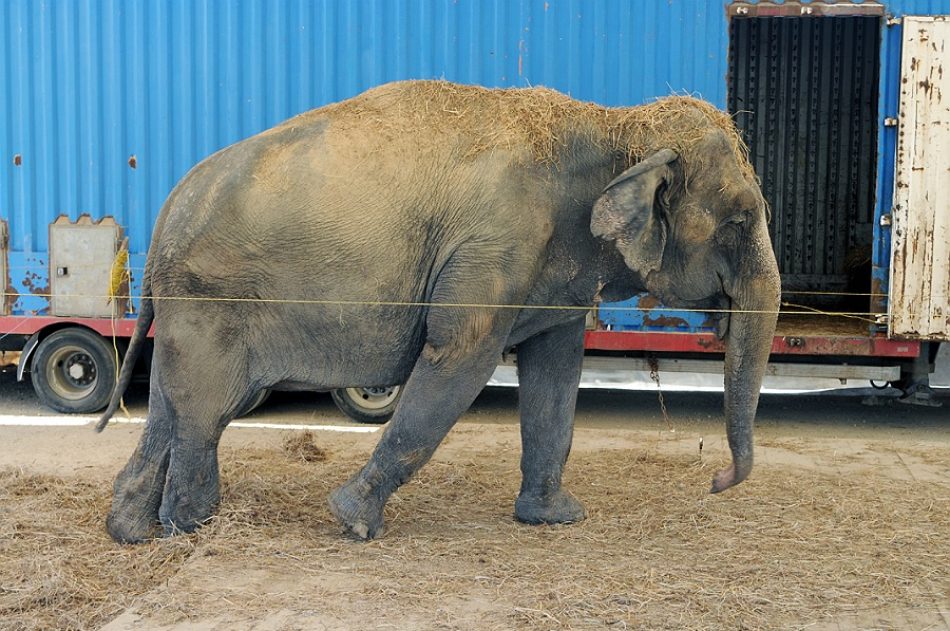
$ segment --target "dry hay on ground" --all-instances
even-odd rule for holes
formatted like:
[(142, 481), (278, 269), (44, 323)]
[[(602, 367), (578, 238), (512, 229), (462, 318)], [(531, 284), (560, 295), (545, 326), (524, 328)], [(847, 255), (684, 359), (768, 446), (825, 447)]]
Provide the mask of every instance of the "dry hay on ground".
[[(221, 618), (247, 622), (281, 610), (307, 612), (343, 626), (376, 622), (424, 628), (540, 628), (591, 626), (667, 628), (749, 628), (790, 627), (891, 608), (934, 615), (950, 588), (950, 488), (945, 484), (906, 483), (872, 472), (855, 478), (760, 464), (752, 480), (720, 497), (704, 493), (716, 463), (699, 462), (695, 455), (665, 455), (647, 445), (642, 449), (576, 453), (569, 466), (568, 483), (588, 505), (588, 521), (568, 527), (528, 527), (514, 523), (510, 513), (518, 482), (517, 453), (474, 448), (461, 459), (433, 461), (387, 505), (388, 534), (364, 545), (344, 539), (326, 508), (325, 495), (362, 464), (365, 454), (334, 454), (325, 461), (308, 462), (283, 449), (224, 450), (222, 513), (199, 533), (136, 547), (112, 545), (101, 527), (108, 507), (108, 484), (6, 471), (0, 477), (0, 626), (21, 629), (93, 627), (134, 603), (141, 614), (160, 622)], [(264, 576), (263, 581), (239, 583), (242, 574)]]
[(310, 430), (292, 435), (283, 442), (282, 448), (284, 454), (293, 460), (300, 460), (304, 462), (322, 462), (328, 459), (328, 452), (317, 444), (314, 435)]

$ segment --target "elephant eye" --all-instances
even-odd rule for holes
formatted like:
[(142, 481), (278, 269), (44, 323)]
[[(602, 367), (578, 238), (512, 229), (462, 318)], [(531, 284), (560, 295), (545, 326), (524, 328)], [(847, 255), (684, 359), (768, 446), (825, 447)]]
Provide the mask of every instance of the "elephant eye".
[(741, 240), (745, 225), (751, 215), (746, 210), (738, 213), (731, 215), (721, 221), (717, 229), (717, 240), (724, 245), (728, 247), (736, 247)]
[(740, 226), (748, 220), (751, 214), (750, 211), (741, 211), (730, 216), (724, 219), (720, 222), (720, 228), (727, 226)]

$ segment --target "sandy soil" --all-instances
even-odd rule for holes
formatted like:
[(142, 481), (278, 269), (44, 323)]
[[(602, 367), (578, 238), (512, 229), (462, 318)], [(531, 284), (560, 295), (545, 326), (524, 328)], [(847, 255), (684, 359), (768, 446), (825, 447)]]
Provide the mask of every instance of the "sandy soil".
[[(325, 495), (366, 460), (379, 435), (315, 432), (313, 440), (327, 458), (306, 461), (284, 444), (301, 433), (237, 428), (226, 431), (221, 451), (223, 494), (220, 516), (198, 533), (135, 547), (113, 545), (102, 529), (112, 478), (133, 450), (142, 426), (114, 425), (98, 436), (88, 427), (0, 427), (0, 628), (212, 629), (489, 628), (950, 628), (950, 411), (890, 405), (867, 408), (858, 396), (766, 396), (761, 405), (756, 469), (750, 481), (720, 497), (705, 494), (712, 474), (728, 457), (719, 415), (721, 394), (666, 393), (670, 423), (661, 418), (655, 394), (587, 392), (580, 398), (575, 445), (566, 475), (567, 483), (588, 506), (589, 519), (573, 526), (536, 528), (516, 524), (510, 515), (518, 484), (519, 439), (514, 391), (486, 391), (419, 476), (396, 494), (387, 508), (388, 533), (379, 540), (362, 544), (345, 539), (326, 508)], [(350, 425), (323, 395), (279, 395), (251, 418), (264, 421)], [(0, 414), (49, 414), (36, 405), (30, 389), (3, 372), (0, 376)], [(129, 400), (133, 414), (144, 412), (144, 393), (138, 387)]]

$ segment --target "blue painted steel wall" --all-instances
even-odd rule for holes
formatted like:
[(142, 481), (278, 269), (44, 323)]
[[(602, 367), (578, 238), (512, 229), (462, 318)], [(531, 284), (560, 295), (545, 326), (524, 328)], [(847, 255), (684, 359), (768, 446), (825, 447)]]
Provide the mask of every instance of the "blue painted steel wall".
[[(163, 201), (175, 182), (204, 156), (302, 111), (345, 98), (381, 83), (405, 78), (440, 78), (489, 86), (547, 85), (579, 98), (609, 105), (637, 104), (673, 92), (692, 92), (724, 108), (727, 47), (727, 24), (723, 0), (323, 0), (0, 0), (0, 218), (9, 222), (11, 283), (16, 292), (39, 293), (48, 285), (48, 225), (59, 215), (115, 216), (130, 238), (133, 275), (142, 267), (151, 229)], [(904, 0), (887, 4), (894, 13), (950, 13), (950, 0)], [(17, 300), (13, 313), (42, 313), (49, 302), (36, 297)], [(700, 328), (705, 317), (682, 313), (688, 328)], [(890, 78), (883, 91), (897, 89)], [(645, 325), (626, 316), (632, 327)], [(884, 46), (889, 65), (892, 47)]]
[[(285, 1), (4, 0), (0, 5), (0, 218), (10, 221), (11, 275), (15, 291), (26, 293), (47, 288), (47, 225), (60, 215), (114, 216), (130, 238), (133, 267), (141, 267), (153, 224), (162, 203), (176, 181), (206, 155), (302, 111), (357, 94), (380, 83), (405, 78), (440, 78), (489, 86), (547, 85), (581, 98), (610, 105), (635, 104), (672, 91), (692, 91), (724, 106), (726, 22), (722, 3), (687, 0), (640, 3), (605, 0)], [(23, 297), (14, 312), (43, 312), (48, 301)], [(22, 166), (13, 165), (14, 155), (21, 155)]]

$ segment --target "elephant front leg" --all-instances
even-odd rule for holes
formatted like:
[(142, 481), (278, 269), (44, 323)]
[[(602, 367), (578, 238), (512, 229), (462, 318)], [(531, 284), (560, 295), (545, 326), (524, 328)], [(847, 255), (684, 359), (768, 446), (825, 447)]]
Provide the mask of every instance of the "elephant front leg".
[(360, 471), (329, 495), (330, 510), (349, 533), (360, 539), (372, 539), (380, 535), (384, 528), (383, 510), (388, 499), (395, 490), (410, 479), (429, 459), (459, 417), (470, 405), (489, 379), (501, 354), (500, 342), (495, 352), (484, 353), (453, 366), (433, 365), (425, 356), (420, 357), (405, 387), (397, 408), (370, 460)]
[(521, 462), (522, 486), (514, 507), (517, 520), (531, 524), (571, 523), (583, 520), (586, 515), (583, 505), (561, 486), (562, 474), (571, 446), (575, 408), (583, 355), (584, 320), (580, 319), (540, 334), (520, 344), (517, 351), (519, 382), (519, 400), (523, 452)]
[[(347, 482), (332, 493), (329, 499), (331, 510), (348, 532), (362, 539), (372, 539), (383, 530), (383, 508), (390, 495), (428, 461), (447, 433), (484, 387), (497, 365), (515, 315), (514, 310), (444, 306), (431, 308), (426, 319), (427, 336), (425, 345), (417, 358), (396, 410), (367, 465)], [(500, 277), (479, 287), (484, 291), (461, 292), (465, 285), (457, 276), (467, 280), (475, 264), (461, 260), (463, 252), (457, 252), (452, 263), (445, 266), (432, 296), (433, 302), (482, 304), (513, 303), (524, 298), (521, 294), (497, 292), (504, 287)]]

